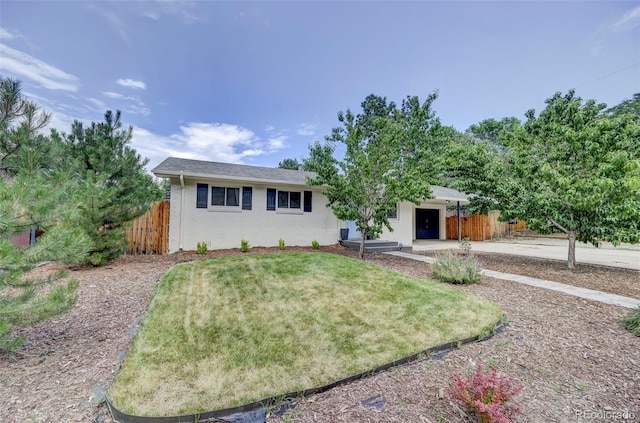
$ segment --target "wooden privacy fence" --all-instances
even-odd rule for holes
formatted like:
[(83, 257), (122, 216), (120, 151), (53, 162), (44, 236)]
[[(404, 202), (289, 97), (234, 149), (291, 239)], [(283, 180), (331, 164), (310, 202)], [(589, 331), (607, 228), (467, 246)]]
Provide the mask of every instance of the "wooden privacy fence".
[(134, 220), (131, 225), (126, 234), (128, 243), (126, 254), (135, 255), (165, 254), (167, 251), (169, 223), (169, 201), (162, 201), (154, 203), (150, 210), (145, 214)]
[[(526, 229), (527, 225), (525, 221), (517, 219), (517, 223), (509, 225), (509, 222), (501, 222), (497, 220), (500, 215), (500, 211), (492, 211), (487, 215), (475, 214), (469, 217), (461, 217), (461, 238), (467, 237), (473, 241), (482, 241), (502, 237), (508, 234), (509, 230), (513, 231)], [(458, 217), (454, 215), (446, 218), (446, 233), (447, 239), (458, 239)]]

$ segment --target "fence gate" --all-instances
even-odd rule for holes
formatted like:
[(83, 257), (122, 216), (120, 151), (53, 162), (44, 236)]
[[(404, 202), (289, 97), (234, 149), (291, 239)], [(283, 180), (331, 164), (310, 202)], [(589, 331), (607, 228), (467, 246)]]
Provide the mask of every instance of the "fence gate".
[(135, 219), (132, 223), (126, 234), (128, 243), (126, 254), (135, 255), (166, 254), (168, 242), (169, 218), (169, 201), (163, 201), (154, 203), (150, 210), (145, 214)]
[[(461, 217), (461, 238), (467, 237), (473, 241), (481, 241), (503, 237), (511, 230), (519, 230), (528, 228), (526, 222), (522, 220), (518, 220), (517, 224), (509, 225), (509, 222), (502, 222), (498, 221), (500, 211), (492, 211), (487, 215), (475, 214), (469, 217)], [(446, 224), (447, 239), (458, 239), (458, 218), (456, 215), (447, 217)]]

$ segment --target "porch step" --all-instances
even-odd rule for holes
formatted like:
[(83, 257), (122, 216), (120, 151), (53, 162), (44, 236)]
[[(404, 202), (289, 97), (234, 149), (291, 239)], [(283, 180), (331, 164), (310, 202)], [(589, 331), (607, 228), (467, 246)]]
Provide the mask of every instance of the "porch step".
[[(382, 240), (374, 240), (365, 240), (365, 252), (383, 252), (396, 251), (400, 250), (398, 242)], [(360, 249), (360, 245), (361, 241), (353, 239), (351, 240), (341, 240), (340, 244), (350, 249), (358, 251)]]

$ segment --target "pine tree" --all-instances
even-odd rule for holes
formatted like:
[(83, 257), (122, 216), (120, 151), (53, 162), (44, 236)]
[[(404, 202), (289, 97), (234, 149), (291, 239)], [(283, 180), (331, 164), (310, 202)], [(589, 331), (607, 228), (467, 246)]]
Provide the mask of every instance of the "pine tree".
[[(74, 305), (77, 298), (74, 293), (78, 285), (77, 280), (58, 286), (47, 294), (37, 295), (46, 285), (53, 283), (64, 275), (60, 273), (44, 279), (29, 278), (28, 272), (41, 262), (48, 261), (71, 262), (83, 257), (91, 243), (77, 224), (80, 200), (78, 186), (70, 174), (57, 165), (64, 161), (64, 152), (60, 145), (37, 132), (48, 123), (49, 115), (41, 112), (38, 105), (24, 98), (21, 93), (19, 81), (1, 78), (0, 83), (0, 308), (0, 350), (8, 351), (17, 349), (25, 340), (13, 335), (15, 326), (31, 324), (66, 311)], [(12, 236), (35, 229), (43, 233), (35, 245), (28, 248), (17, 248), (11, 241)]]
[(121, 112), (106, 111), (104, 123), (93, 123), (86, 128), (79, 120), (73, 123), (70, 134), (63, 134), (60, 138), (68, 150), (68, 155), (75, 158), (75, 169), (82, 181), (84, 196), (81, 225), (93, 241), (95, 247), (90, 251), (87, 261), (94, 265), (101, 265), (122, 255), (126, 246), (125, 232), (131, 220), (145, 213), (153, 202), (162, 199), (162, 189), (144, 169), (149, 160), (143, 158), (130, 146), (133, 128), (122, 129)]

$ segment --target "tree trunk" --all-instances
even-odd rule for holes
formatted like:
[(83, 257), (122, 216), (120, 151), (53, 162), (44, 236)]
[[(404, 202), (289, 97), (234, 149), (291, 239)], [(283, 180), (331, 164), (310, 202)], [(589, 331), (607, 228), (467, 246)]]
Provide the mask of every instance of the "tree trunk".
[(359, 257), (362, 261), (364, 258), (365, 243), (367, 234), (367, 230), (363, 229), (362, 231), (361, 229), (361, 242), (359, 252)]
[(575, 268), (576, 264), (575, 259), (575, 252), (576, 234), (576, 230), (569, 230), (568, 233), (569, 244), (568, 253), (568, 270), (573, 272)]

